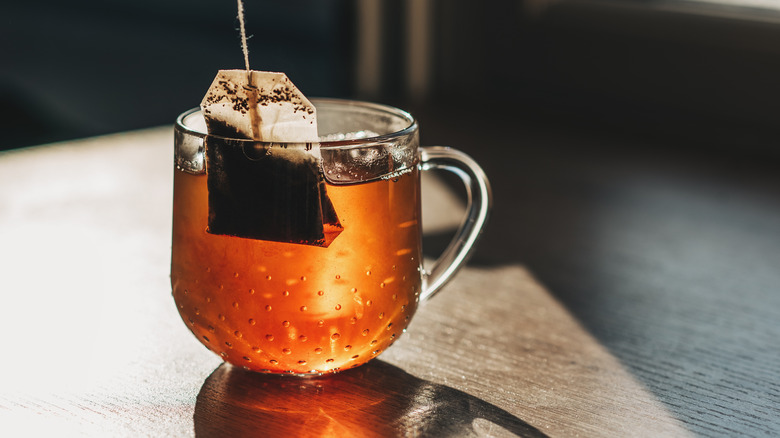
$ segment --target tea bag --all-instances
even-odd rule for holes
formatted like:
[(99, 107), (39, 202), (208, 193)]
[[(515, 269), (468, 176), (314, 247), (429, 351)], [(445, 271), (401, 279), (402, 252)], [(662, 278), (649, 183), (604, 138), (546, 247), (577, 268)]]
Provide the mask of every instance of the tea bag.
[(321, 168), (315, 108), (283, 73), (240, 70), (220, 70), (201, 103), (209, 135), (206, 140), (206, 165), (209, 202), (208, 232), (253, 239), (322, 246), (327, 247), (343, 229), (327, 193)]

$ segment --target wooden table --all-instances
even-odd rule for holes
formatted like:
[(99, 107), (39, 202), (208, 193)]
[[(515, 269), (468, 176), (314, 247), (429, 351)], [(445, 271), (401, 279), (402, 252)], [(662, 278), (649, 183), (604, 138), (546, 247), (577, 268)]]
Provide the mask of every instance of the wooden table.
[[(639, 160), (632, 172), (620, 166), (618, 153), (611, 162), (587, 160), (584, 152), (561, 156), (541, 143), (519, 149), (512, 158), (491, 160), (486, 151), (470, 150), (493, 177), (498, 207), (474, 261), (440, 294), (420, 308), (407, 333), (375, 362), (337, 375), (304, 380), (256, 375), (223, 364), (191, 335), (176, 313), (169, 286), (172, 173), (172, 129), (161, 128), (38, 147), (0, 154), (0, 330), (4, 345), (0, 370), (0, 436), (306, 436), (723, 436), (780, 434), (780, 273), (778, 177), (769, 171), (759, 176), (764, 191), (737, 191), (719, 185), (712, 174), (688, 173), (671, 166), (663, 177), (653, 171), (668, 161)], [(428, 180), (424, 191), (426, 231), (432, 249), (458, 217), (458, 204), (436, 180)]]

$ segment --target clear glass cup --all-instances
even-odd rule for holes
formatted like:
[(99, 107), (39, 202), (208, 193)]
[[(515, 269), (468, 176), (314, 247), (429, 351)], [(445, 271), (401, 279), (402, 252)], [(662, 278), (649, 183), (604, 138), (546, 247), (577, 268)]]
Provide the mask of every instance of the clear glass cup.
[[(171, 278), (174, 299), (184, 322), (203, 344), (231, 364), (260, 372), (306, 375), (333, 372), (361, 365), (380, 354), (404, 332), (420, 301), (428, 300), (442, 288), (466, 261), (487, 219), (491, 202), (490, 184), (481, 168), (464, 153), (445, 147), (419, 147), (418, 124), (409, 113), (388, 106), (347, 100), (314, 99), (320, 137), (318, 171), (324, 182), (320, 186), (339, 221), (338, 227), (323, 226), (323, 238), (313, 245), (223, 235), (210, 233), (210, 195), (207, 167), (210, 146), (218, 141), (242, 152), (247, 160), (260, 160), (276, 151), (299, 148), (311, 150), (311, 144), (273, 144), (208, 136), (200, 109), (184, 112), (176, 121), (172, 259)], [(467, 188), (467, 214), (452, 242), (428, 271), (423, 267), (420, 171), (443, 168), (459, 176)], [(294, 222), (298, 213), (259, 206), (256, 212)], [(285, 187), (272, 181), (251, 190), (272, 190), (269, 185)]]

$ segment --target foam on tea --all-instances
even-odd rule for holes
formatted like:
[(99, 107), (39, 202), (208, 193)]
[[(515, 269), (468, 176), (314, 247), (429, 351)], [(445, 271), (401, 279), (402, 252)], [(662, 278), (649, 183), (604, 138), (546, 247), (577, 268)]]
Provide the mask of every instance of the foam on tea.
[(209, 135), (206, 140), (206, 169), (208, 180), (209, 202), (208, 233), (246, 238), (327, 247), (343, 229), (328, 195), (322, 171), (316, 120), (316, 109), (283, 73), (240, 70), (220, 70), (201, 104)]

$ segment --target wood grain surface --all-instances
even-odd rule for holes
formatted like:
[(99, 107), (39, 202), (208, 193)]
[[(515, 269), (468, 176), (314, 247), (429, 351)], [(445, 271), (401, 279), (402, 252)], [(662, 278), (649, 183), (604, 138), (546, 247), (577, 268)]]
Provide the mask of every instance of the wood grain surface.
[[(630, 172), (609, 162), (574, 158), (562, 163), (543, 149), (524, 149), (525, 163), (491, 159), (477, 150), (469, 150), (494, 178), (497, 208), (475, 259), (443, 292), (420, 308), (406, 334), (374, 363), (336, 375), (309, 379), (264, 377), (225, 365), (191, 335), (176, 313), (169, 286), (172, 173), (172, 130), (164, 127), (0, 154), (0, 319), (4, 342), (0, 376), (0, 436), (329, 436), (763, 436), (779, 432), (779, 311), (775, 186), (762, 181), (743, 181), (763, 188), (746, 199), (717, 184), (716, 175), (691, 174), (673, 167), (658, 181), (651, 160), (642, 161)], [(432, 249), (459, 215), (457, 204), (434, 179), (425, 186), (425, 196), (443, 204), (424, 213)], [(719, 209), (722, 195), (733, 209)], [(735, 267), (752, 269), (732, 277)], [(715, 213), (734, 215), (712, 219)]]
[(762, 136), (749, 130), (711, 126), (680, 136), (648, 115), (642, 129), (623, 127), (619, 120), (601, 119), (598, 125), (489, 108), (460, 112), (456, 106), (419, 115), (428, 138), (463, 149), (480, 161), (494, 183), (495, 207), (493, 217), (471, 266), (523, 265), (566, 307), (567, 311), (693, 434), (703, 436), (780, 436), (780, 154), (775, 150), (756, 151)]

